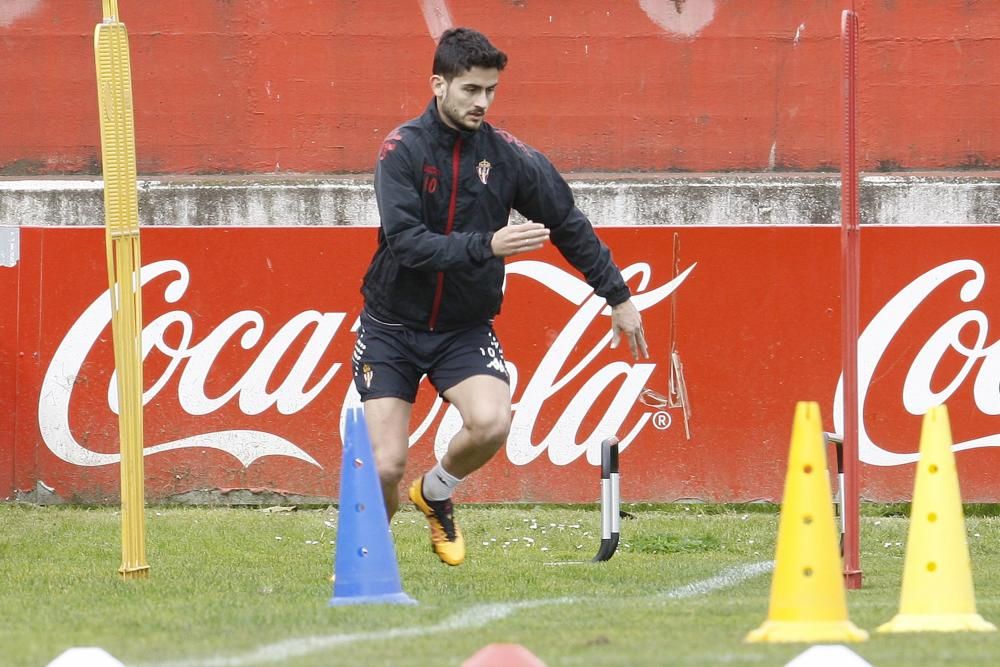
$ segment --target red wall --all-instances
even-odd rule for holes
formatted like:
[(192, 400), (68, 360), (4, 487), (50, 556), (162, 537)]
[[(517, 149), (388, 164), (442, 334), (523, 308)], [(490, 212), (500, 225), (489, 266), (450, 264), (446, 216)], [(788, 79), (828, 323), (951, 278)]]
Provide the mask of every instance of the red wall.
[[(796, 401), (819, 401), (826, 430), (838, 430), (840, 359), (840, 277), (836, 266), (839, 229), (826, 226), (642, 227), (599, 229), (632, 286), (650, 344), (651, 357), (634, 363), (623, 349), (608, 350), (609, 324), (604, 304), (552, 248), (508, 261), (506, 299), (496, 325), (513, 378), (514, 424), (505, 448), (461, 490), (463, 500), (570, 502), (597, 500), (600, 440), (614, 433), (622, 439), (622, 495), (628, 502), (690, 498), (730, 502), (780, 498)], [(373, 227), (156, 228), (143, 234), (145, 453), (148, 498), (167, 499), (207, 490), (254, 489), (336, 499), (341, 450), (340, 419), (356, 400), (348, 367), (360, 305), (359, 281), (377, 238)], [(922, 414), (938, 403), (948, 405), (965, 501), (1000, 501), (1000, 269), (995, 226), (976, 226), (871, 227), (864, 232), (858, 381), (864, 400), (860, 453), (864, 498), (894, 502), (911, 496)], [(0, 499), (45, 486), (62, 499), (112, 502), (118, 495), (118, 428), (112, 400), (114, 362), (102, 228), (21, 228), (21, 259), (16, 267), (0, 269), (0, 441)], [(434, 392), (426, 385), (413, 410), (409, 479), (427, 469), (458, 426), (455, 410), (434, 404)], [(637, 400), (643, 388), (668, 393), (672, 344), (682, 360), (692, 415), (688, 437), (680, 407), (657, 408)]]
[[(1000, 167), (1000, 4), (993, 0), (936, 0), (932, 2), (793, 0), (579, 0), (571, 4), (549, 0), (415, 0), (384, 2), (353, 0), (118, 0), (123, 19), (131, 33), (139, 170), (147, 174), (239, 172), (369, 172), (381, 138), (399, 122), (420, 112), (430, 95), (427, 83), (433, 48), (431, 33), (446, 24), (471, 25), (488, 33), (512, 58), (490, 117), (571, 170), (690, 170), (829, 169), (839, 165), (839, 26), (841, 9), (855, 3), (861, 17), (861, 151), (863, 169)], [(0, 174), (99, 173), (99, 141), (92, 46), (93, 27), (101, 19), (99, 0), (19, 0), (0, 9)]]

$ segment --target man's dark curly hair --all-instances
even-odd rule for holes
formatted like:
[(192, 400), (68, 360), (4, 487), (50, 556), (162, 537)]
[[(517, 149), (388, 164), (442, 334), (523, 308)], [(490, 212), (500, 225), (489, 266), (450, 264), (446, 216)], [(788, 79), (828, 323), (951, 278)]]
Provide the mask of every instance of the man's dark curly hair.
[(507, 55), (492, 45), (486, 36), (479, 32), (469, 28), (460, 27), (445, 31), (440, 38), (435, 52), (432, 73), (443, 77), (449, 81), (456, 76), (463, 74), (474, 67), (503, 70), (507, 62)]

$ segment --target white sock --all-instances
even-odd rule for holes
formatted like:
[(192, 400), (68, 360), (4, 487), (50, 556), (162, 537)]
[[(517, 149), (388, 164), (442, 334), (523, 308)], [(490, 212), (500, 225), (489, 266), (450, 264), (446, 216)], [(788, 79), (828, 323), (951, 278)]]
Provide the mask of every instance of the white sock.
[(453, 491), (462, 480), (453, 476), (445, 470), (439, 461), (436, 466), (426, 473), (423, 478), (422, 493), (427, 500), (438, 501), (445, 500), (451, 497)]

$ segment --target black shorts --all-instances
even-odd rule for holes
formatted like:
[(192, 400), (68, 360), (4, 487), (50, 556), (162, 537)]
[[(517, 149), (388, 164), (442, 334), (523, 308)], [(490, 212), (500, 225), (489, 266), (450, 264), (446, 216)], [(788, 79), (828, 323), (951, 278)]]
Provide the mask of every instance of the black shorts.
[(441, 332), (416, 330), (403, 325), (383, 322), (362, 311), (352, 361), (354, 381), (362, 401), (375, 398), (392, 397), (399, 398), (411, 403), (415, 401), (420, 380), (425, 374), (440, 395), (467, 378), (478, 375), (492, 375), (510, 384), (500, 344), (491, 325), (487, 323), (457, 330)]

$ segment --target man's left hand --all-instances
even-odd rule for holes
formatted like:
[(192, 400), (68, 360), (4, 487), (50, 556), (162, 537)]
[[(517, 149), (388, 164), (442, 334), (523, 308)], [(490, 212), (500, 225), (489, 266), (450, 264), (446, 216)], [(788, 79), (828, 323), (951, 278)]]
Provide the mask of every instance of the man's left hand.
[(612, 307), (612, 327), (613, 337), (610, 347), (616, 350), (624, 333), (634, 359), (638, 360), (640, 353), (643, 358), (649, 359), (648, 350), (642, 326), (642, 319), (638, 310), (631, 301), (631, 299)]

